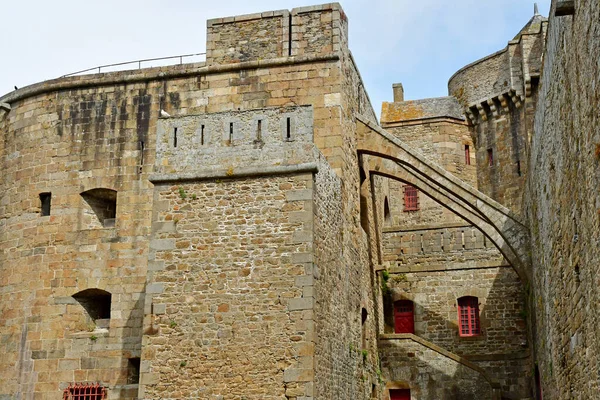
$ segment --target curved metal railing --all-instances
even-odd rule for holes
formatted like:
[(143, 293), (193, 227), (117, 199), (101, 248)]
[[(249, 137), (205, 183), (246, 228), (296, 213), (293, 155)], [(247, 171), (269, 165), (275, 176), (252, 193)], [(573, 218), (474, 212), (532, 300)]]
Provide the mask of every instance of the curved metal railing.
[[(194, 54), (190, 54), (174, 56), (146, 59), (124, 62), (118, 63), (99, 66), (71, 73), (61, 76), (61, 78), (94, 72), (95, 73), (101, 73), (103, 68), (105, 69), (110, 68), (116, 67), (120, 67), (132, 64), (138, 64), (138, 69), (142, 69), (142, 63), (157, 61), (162, 61), (166, 60), (179, 59), (179, 64), (183, 64), (183, 59), (186, 58), (204, 56), (207, 54), (205, 53), (196, 53)], [(172, 65), (175, 63), (169, 63), (168, 65)], [(124, 69), (116, 69), (119, 70), (126, 70)]]

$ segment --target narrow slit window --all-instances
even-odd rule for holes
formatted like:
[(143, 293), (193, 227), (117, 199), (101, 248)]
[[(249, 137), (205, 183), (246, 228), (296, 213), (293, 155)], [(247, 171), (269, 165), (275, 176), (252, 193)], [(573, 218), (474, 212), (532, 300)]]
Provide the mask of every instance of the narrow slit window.
[(466, 165), (470, 165), (470, 147), (469, 145), (465, 145), (464, 152), (465, 150), (465, 163)]
[(289, 116), (286, 121), (286, 139), (289, 140), (291, 139), (291, 119)]
[(178, 142), (177, 134), (178, 132), (178, 128), (176, 127), (174, 128), (173, 141), (173, 147), (175, 147), (176, 149)]
[(493, 153), (493, 149), (488, 149), (487, 152), (488, 160), (488, 164), (489, 166), (493, 166), (494, 160)]
[(205, 143), (205, 125), (201, 125), (201, 145), (204, 145)]
[(128, 361), (128, 384), (139, 384), (140, 372), (140, 358), (129, 358)]
[(234, 124), (235, 123), (231, 122), (229, 128), (229, 143), (232, 144), (233, 142)]
[(257, 123), (257, 129), (256, 136), (256, 140), (260, 142), (261, 140), (262, 142), (262, 120), (258, 120)]
[(411, 185), (404, 185), (404, 211), (406, 212), (419, 210), (419, 206), (418, 189)]
[(293, 26), (292, 15), (290, 15), (289, 18), (289, 24), (288, 29), (289, 27), (288, 34), (288, 56), (292, 56), (292, 38)]
[(47, 192), (48, 193), (40, 193), (39, 195), (41, 206), (41, 216), (48, 216), (50, 215), (51, 207), (51, 193)]
[(521, 166), (521, 162), (519, 161), (517, 161), (517, 172), (518, 176), (522, 176)]
[(474, 336), (480, 335), (480, 330), (479, 309), (478, 298), (473, 296), (466, 296), (458, 299), (459, 335), (463, 337)]

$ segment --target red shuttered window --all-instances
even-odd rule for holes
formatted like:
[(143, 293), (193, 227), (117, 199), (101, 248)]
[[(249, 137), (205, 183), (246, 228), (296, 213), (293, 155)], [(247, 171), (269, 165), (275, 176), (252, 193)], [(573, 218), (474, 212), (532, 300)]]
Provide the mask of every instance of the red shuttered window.
[(459, 332), (460, 336), (475, 336), (480, 335), (480, 327), (479, 314), (478, 297), (466, 296), (458, 299)]
[(415, 211), (419, 210), (418, 192), (417, 188), (411, 185), (404, 185), (404, 211)]
[(97, 383), (88, 383), (86, 384), (82, 383), (76, 384), (70, 384), (64, 391), (63, 400), (106, 400), (106, 388)]
[(394, 313), (395, 333), (409, 333), (414, 334), (414, 306), (412, 301), (404, 300), (394, 302)]

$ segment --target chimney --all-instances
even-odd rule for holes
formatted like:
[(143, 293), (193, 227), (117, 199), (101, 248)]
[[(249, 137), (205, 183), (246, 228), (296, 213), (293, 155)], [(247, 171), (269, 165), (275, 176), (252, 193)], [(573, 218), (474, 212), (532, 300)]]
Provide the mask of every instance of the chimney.
[(396, 83), (394, 84), (393, 85), (393, 90), (394, 102), (403, 102), (404, 100), (404, 92), (403, 85), (400, 83)]

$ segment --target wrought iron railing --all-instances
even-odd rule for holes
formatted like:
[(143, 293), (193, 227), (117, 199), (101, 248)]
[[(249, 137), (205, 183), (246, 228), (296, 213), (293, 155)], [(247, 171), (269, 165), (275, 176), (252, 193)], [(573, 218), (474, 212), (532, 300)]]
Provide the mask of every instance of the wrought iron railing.
[[(125, 66), (133, 64), (137, 64), (137, 69), (141, 69), (143, 64), (159, 61), (172, 60), (179, 60), (179, 64), (183, 64), (184, 59), (195, 57), (201, 57), (206, 55), (206, 53), (198, 53), (194, 54), (190, 54), (174, 56), (146, 59), (111, 64), (99, 66), (75, 72), (71, 73), (61, 76), (62, 78), (72, 76), (89, 73), (101, 73), (103, 69), (109, 69), (109, 68), (113, 71), (126, 70)], [(162, 65), (172, 65), (176, 63), (166, 63)], [(116, 67), (124, 67), (117, 69), (111, 69)], [(153, 67), (154, 65), (149, 66)]]

